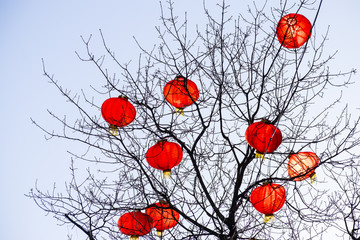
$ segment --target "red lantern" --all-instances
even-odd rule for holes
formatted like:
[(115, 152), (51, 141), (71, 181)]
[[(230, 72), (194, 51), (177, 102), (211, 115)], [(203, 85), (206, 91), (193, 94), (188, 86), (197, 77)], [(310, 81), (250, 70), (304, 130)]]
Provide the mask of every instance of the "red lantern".
[(169, 177), (171, 174), (171, 169), (176, 166), (181, 162), (183, 155), (182, 149), (181, 148), (179, 144), (171, 142), (169, 142), (166, 140), (163, 140), (159, 141), (153, 146), (149, 148), (146, 154), (146, 159), (150, 166), (152, 167), (163, 171), (163, 177)]
[(281, 209), (285, 202), (286, 198), (286, 192), (284, 187), (278, 184), (271, 183), (267, 183), (258, 187), (253, 190), (250, 196), (250, 200), (255, 209), (261, 213), (265, 214), (265, 223), (273, 219), (273, 213)]
[(129, 235), (131, 240), (135, 240), (139, 238), (139, 236), (142, 236), (147, 234), (152, 230), (153, 226), (153, 219), (149, 216), (146, 214), (142, 213), (138, 211), (134, 211), (134, 212), (125, 213), (119, 218), (118, 223), (119, 230), (123, 233), (127, 235)]
[(157, 235), (159, 236), (163, 236), (165, 230), (169, 229), (175, 226), (178, 222), (180, 218), (180, 217), (179, 213), (174, 210), (170, 209), (169, 204), (163, 201), (153, 204), (156, 206), (152, 206), (148, 208), (147, 208), (145, 212), (154, 220), (154, 226), (157, 230)]
[(101, 110), (102, 117), (110, 124), (110, 132), (115, 135), (119, 134), (118, 133), (117, 127), (123, 127), (128, 125), (134, 120), (136, 115), (136, 111), (133, 105), (129, 102), (127, 98), (122, 96), (117, 97), (119, 98), (110, 98), (105, 101), (102, 105)]
[(291, 154), (289, 160), (287, 168), (288, 170), (289, 177), (294, 178), (294, 181), (301, 181), (306, 179), (310, 177), (311, 181), (312, 184), (314, 182), (312, 181), (316, 178), (315, 169), (319, 163), (319, 159), (317, 155), (315, 153), (311, 152), (300, 152), (295, 154)]
[(188, 106), (189, 106), (198, 100), (199, 96), (199, 91), (195, 83), (192, 81), (183, 77), (184, 76), (178, 76), (173, 80), (172, 80), (165, 85), (164, 90), (164, 94), (165, 98), (170, 104), (176, 108), (176, 110), (175, 111), (180, 113), (184, 115), (183, 113), (183, 109)]
[(282, 136), (281, 131), (269, 122), (266, 120), (262, 120), (262, 121), (251, 124), (247, 129), (245, 133), (245, 138), (249, 145), (257, 150), (257, 152), (261, 154), (268, 153), (275, 151), (282, 141)]
[(292, 13), (282, 17), (277, 26), (277, 31), (276, 31), (279, 42), (286, 48), (298, 48), (304, 44), (311, 36), (311, 32), (312, 26), (310, 22), (307, 18), (300, 14), (296, 14)]

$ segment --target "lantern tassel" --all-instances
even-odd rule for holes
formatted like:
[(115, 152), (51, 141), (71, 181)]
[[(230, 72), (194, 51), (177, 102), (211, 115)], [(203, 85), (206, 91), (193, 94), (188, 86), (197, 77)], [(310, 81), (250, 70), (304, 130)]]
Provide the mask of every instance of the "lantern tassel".
[(163, 179), (166, 179), (171, 178), (171, 170), (164, 170), (163, 173)]
[(274, 220), (274, 215), (272, 214), (265, 214), (264, 219), (264, 223), (266, 223)]
[(110, 125), (109, 129), (109, 133), (113, 135), (114, 136), (118, 136), (119, 134), (118, 127), (114, 125)]
[(131, 235), (130, 238), (130, 240), (138, 240), (139, 238), (139, 236), (135, 235)]
[(178, 115), (182, 114), (180, 115), (184, 116), (184, 112), (183, 108), (175, 108), (175, 113), (180, 114)]
[(313, 184), (316, 180), (316, 173), (315, 172), (311, 174), (310, 177), (311, 184)]
[(162, 230), (156, 230), (156, 233), (158, 237), (163, 237), (164, 235), (164, 231)]

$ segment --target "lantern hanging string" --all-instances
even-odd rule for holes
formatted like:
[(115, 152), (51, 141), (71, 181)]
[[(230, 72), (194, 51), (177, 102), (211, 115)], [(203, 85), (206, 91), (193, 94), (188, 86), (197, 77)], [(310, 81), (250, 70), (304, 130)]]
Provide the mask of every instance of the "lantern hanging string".
[[(273, 132), (269, 142), (266, 150), (264, 154), (265, 155), (268, 148), (270, 144), (270, 143), (274, 136), (277, 129), (279, 129), (278, 127), (280, 120), (280, 119), (282, 115), (280, 115), (277, 120), (276, 124), (275, 125), (274, 124), (275, 128)], [(271, 169), (269, 166), (267, 170), (269, 176), (271, 176)], [(273, 217), (268, 220), (265, 222), (271, 221)], [(264, 160), (265, 160), (265, 156), (261, 159)], [(269, 161), (269, 162), (271, 166), (271, 161)], [(266, 218), (265, 219), (266, 221)]]

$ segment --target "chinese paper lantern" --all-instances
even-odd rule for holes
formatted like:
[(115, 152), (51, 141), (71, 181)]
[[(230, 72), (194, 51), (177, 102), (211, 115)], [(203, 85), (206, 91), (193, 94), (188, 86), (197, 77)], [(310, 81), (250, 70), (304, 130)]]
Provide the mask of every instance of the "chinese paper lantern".
[(273, 219), (273, 213), (274, 213), (281, 209), (285, 202), (286, 198), (286, 192), (284, 187), (278, 184), (271, 183), (267, 183), (258, 187), (253, 190), (250, 196), (250, 200), (255, 209), (261, 213), (265, 215), (265, 223)]
[(199, 91), (195, 83), (192, 81), (183, 77), (184, 76), (178, 76), (173, 80), (172, 80), (165, 85), (164, 90), (164, 94), (165, 98), (171, 105), (175, 107), (175, 111), (180, 113), (184, 115), (183, 109), (188, 106), (189, 106), (198, 100), (199, 96)]
[(289, 160), (287, 167), (288, 171), (289, 177), (294, 178), (294, 181), (301, 181), (306, 179), (310, 177), (312, 184), (316, 177), (315, 170), (319, 163), (319, 159), (317, 155), (315, 153), (311, 152), (298, 152), (300, 153), (291, 154)]
[(182, 149), (181, 148), (179, 144), (171, 142), (169, 142), (166, 140), (163, 140), (159, 141), (153, 146), (149, 148), (146, 154), (146, 159), (150, 166), (152, 167), (163, 171), (163, 177), (169, 177), (171, 174), (171, 169), (176, 166), (181, 162), (183, 155)]
[(142, 213), (139, 211), (135, 211), (133, 212), (125, 213), (119, 218), (118, 223), (119, 230), (123, 233), (127, 235), (129, 235), (131, 240), (135, 240), (139, 238), (139, 236), (142, 236), (147, 234), (152, 230), (153, 226), (153, 219), (149, 216), (146, 214)]
[(282, 17), (278, 24), (276, 33), (279, 41), (284, 47), (289, 48), (298, 48), (304, 44), (311, 36), (311, 32), (312, 26), (310, 22), (307, 18), (300, 14), (296, 14), (292, 13)]
[(280, 130), (266, 120), (261, 120), (263, 121), (253, 123), (248, 127), (245, 133), (245, 138), (249, 145), (254, 148), (258, 152), (257, 157), (262, 157), (262, 154), (270, 153), (276, 150), (282, 141), (282, 135)]
[(160, 201), (160, 202), (153, 204), (156, 206), (152, 206), (148, 208), (147, 208), (145, 212), (154, 220), (154, 226), (157, 230), (157, 235), (159, 236), (163, 236), (165, 230), (169, 229), (175, 226), (178, 222), (180, 217), (179, 213), (174, 210), (169, 208), (169, 204), (168, 204), (164, 201)]
[(136, 111), (133, 105), (129, 102), (127, 98), (122, 96), (120, 96), (116, 98), (110, 98), (105, 101), (102, 105), (101, 109), (101, 113), (104, 120), (110, 124), (110, 132), (115, 135), (119, 134), (118, 133), (118, 127), (123, 127), (128, 125), (134, 120), (136, 115)]

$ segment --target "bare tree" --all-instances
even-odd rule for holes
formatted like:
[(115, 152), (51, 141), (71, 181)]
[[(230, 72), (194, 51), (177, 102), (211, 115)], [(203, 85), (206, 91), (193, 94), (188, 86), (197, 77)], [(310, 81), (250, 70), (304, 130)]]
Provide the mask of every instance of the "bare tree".
[[(165, 233), (165, 239), (322, 239), (323, 234), (337, 225), (340, 214), (344, 214), (347, 232), (354, 240), (358, 234), (358, 209), (359, 197), (344, 195), (345, 206), (333, 202), (334, 193), (328, 190), (321, 181), (312, 186), (308, 180), (296, 181), (288, 175), (286, 168), (291, 152), (312, 151), (319, 156), (320, 162), (317, 169), (331, 181), (337, 181), (345, 184), (351, 178), (341, 171), (356, 171), (359, 154), (353, 149), (359, 144), (358, 119), (352, 119), (346, 107), (341, 105), (341, 96), (332, 102), (324, 101), (328, 95), (328, 88), (341, 88), (349, 85), (354, 70), (342, 73), (333, 73), (327, 68), (334, 55), (322, 56), (328, 33), (312, 28), (312, 37), (302, 47), (293, 49), (283, 48), (276, 37), (276, 27), (280, 18), (288, 13), (310, 12), (313, 28), (320, 9), (321, 2), (302, 0), (293, 4), (288, 1), (280, 1), (280, 5), (268, 7), (269, 3), (248, 6), (248, 12), (235, 16), (228, 14), (230, 6), (224, 1), (218, 5), (218, 16), (209, 13), (204, 3), (204, 8), (208, 23), (203, 29), (197, 27), (195, 32), (188, 32), (189, 20), (174, 16), (174, 2), (168, 1), (162, 9), (161, 26), (156, 28), (161, 42), (150, 51), (139, 46), (141, 53), (136, 70), (131, 64), (122, 64), (107, 44), (101, 30), (100, 34), (106, 54), (102, 56), (95, 56), (91, 49), (91, 38), (83, 40), (88, 55), (78, 55), (82, 61), (93, 63), (104, 76), (104, 87), (95, 91), (102, 99), (85, 95), (73, 95), (62, 87), (55, 78), (44, 69), (44, 74), (68, 101), (72, 103), (78, 111), (79, 119), (72, 123), (50, 112), (63, 126), (63, 132), (50, 131), (33, 122), (50, 136), (82, 142), (87, 148), (86, 155), (73, 153), (72, 178), (66, 186), (66, 192), (45, 191), (36, 188), (29, 193), (41, 209), (54, 215), (60, 223), (73, 225), (84, 233), (88, 239), (127, 239), (119, 230), (116, 222), (122, 214), (135, 210), (143, 210), (162, 199), (180, 214), (179, 224)], [(279, 183), (286, 188), (286, 205), (277, 212), (273, 222), (264, 223), (263, 215), (255, 210), (249, 198), (253, 189), (267, 182)], [(149, 166), (145, 159), (146, 151), (159, 140), (164, 138), (179, 144), (184, 152), (183, 160), (173, 171), (171, 179), (162, 179), (160, 171)], [(120, 129), (116, 137), (108, 132), (108, 125), (101, 117), (100, 110), (102, 102), (109, 96), (126, 95), (138, 112), (133, 123)], [(249, 125), (265, 118), (282, 132), (283, 140), (275, 152), (266, 154), (263, 159), (255, 158), (255, 149), (249, 146), (245, 139), (245, 131)], [(192, 80), (199, 86), (200, 98), (184, 110), (184, 116), (174, 112), (174, 108), (164, 99), (163, 87), (178, 74)], [(74, 166), (80, 161), (85, 161), (89, 167), (85, 173)], [(117, 70), (112, 70), (106, 67), (106, 63), (115, 63)], [(144, 239), (157, 238), (152, 233)], [(344, 186), (340, 191), (348, 192)], [(356, 179), (351, 182), (356, 185)]]
[(352, 166), (341, 170), (333, 174), (332, 178), (334, 179), (338, 186), (339, 190), (332, 195), (330, 197), (332, 204), (336, 207), (332, 211), (337, 213), (333, 216), (339, 220), (332, 223), (339, 231), (338, 236), (349, 236), (349, 239), (355, 240), (360, 239), (360, 224), (359, 220), (360, 208), (359, 203), (360, 205), (359, 185), (358, 187), (359, 179), (360, 175), (359, 174), (358, 166)]

